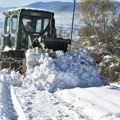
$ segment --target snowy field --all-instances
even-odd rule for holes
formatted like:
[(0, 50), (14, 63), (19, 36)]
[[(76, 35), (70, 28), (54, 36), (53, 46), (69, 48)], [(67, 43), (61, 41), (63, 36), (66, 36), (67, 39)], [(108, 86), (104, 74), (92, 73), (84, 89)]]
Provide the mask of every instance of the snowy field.
[[(59, 13), (61, 12), (56, 12), (55, 14), (56, 26), (60, 26), (67, 27), (71, 29), (72, 19), (73, 15), (72, 17), (72, 13), (68, 12), (69, 13), (61, 13), (63, 12)], [(74, 17), (74, 29), (77, 29), (82, 25), (79, 19), (79, 15), (76, 13)]]
[[(94, 63), (94, 59), (90, 56), (88, 52), (84, 50), (80, 50), (76, 52), (67, 53), (65, 54), (60, 51), (56, 51), (56, 59), (49, 57), (48, 53), (42, 53), (37, 49), (35, 50), (28, 50), (26, 54), (27, 60), (27, 71), (24, 77), (18, 73), (12, 72), (11, 74), (7, 74), (4, 70), (0, 72), (0, 120), (120, 120), (120, 85), (114, 84), (109, 86), (107, 79), (101, 78), (100, 74), (101, 68), (100, 66)], [(70, 14), (57, 13), (56, 20), (56, 25), (61, 26), (63, 23), (63, 27), (70, 26), (71, 24), (71, 18), (68, 18), (68, 16), (72, 17), (72, 15)], [(75, 23), (75, 27), (80, 25), (78, 19)]]
[[(73, 17), (72, 13), (68, 12), (69, 13), (59, 13), (61, 12), (57, 13), (59, 12), (55, 13), (56, 27), (56, 28), (59, 34), (59, 28), (61, 28), (65, 34), (66, 32), (66, 30), (69, 36), (69, 39), (71, 34), (72, 21), (72, 17)], [(76, 13), (74, 17), (74, 21), (73, 32), (73, 39), (75, 40), (79, 38), (78, 35), (79, 37), (79, 30), (81, 27), (82, 26), (82, 22), (80, 22), (80, 17), (78, 13)], [(63, 36), (64, 38), (64, 35)]]
[(120, 87), (112, 86), (108, 86), (106, 87), (102, 87), (82, 88), (78, 88), (67, 90), (58, 91), (54, 93), (51, 93), (44, 91), (41, 92), (31, 88), (32, 89), (23, 89), (20, 87), (15, 89), (21, 105), (24, 106), (23, 109), (24, 112), (27, 120), (35, 119), (36, 120), (49, 120), (47, 119), (54, 120), (120, 120), (120, 103), (117, 101), (120, 101)]

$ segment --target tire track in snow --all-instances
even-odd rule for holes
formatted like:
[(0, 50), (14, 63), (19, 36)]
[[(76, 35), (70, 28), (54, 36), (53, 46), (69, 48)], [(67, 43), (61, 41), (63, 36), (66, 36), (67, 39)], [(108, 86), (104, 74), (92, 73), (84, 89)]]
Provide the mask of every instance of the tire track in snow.
[[(77, 117), (81, 120), (93, 120), (88, 117), (90, 116), (87, 116), (82, 112), (83, 108), (81, 107), (82, 108), (78, 107), (80, 108), (76, 108), (69, 103), (68, 103), (64, 101), (60, 100), (61, 99), (56, 96), (55, 95), (53, 92), (50, 96), (49, 96), (54, 105), (55, 105), (59, 108), (60, 108), (59, 114), (60, 112), (60, 118), (62, 118), (67, 117), (65, 118), (70, 117), (69, 114), (63, 115), (63, 107), (65, 111), (66, 108), (68, 110), (66, 111), (71, 111), (71, 113), (76, 114)], [(74, 119), (73, 117), (72, 119)]]
[(81, 107), (75, 107), (70, 104), (72, 103), (64, 102), (66, 101), (60, 99), (55, 93), (50, 93), (46, 91), (38, 91), (30, 89), (22, 89), (17, 88), (16, 90), (15, 88), (15, 92), (18, 98), (21, 105), (22, 106), (27, 119), (30, 120), (39, 120), (37, 119), (44, 120), (91, 120), (89, 116), (85, 115), (83, 112), (83, 108)]
[[(23, 109), (26, 115), (26, 118), (32, 120), (36, 119), (45, 120), (90, 120), (90, 118), (84, 115), (82, 111), (84, 109), (80, 108), (79, 109), (79, 110), (70, 104), (66, 102), (61, 100), (56, 96), (55, 97), (54, 93), (51, 93), (43, 91), (39, 91), (35, 92), (37, 94), (33, 94), (33, 91), (25, 90), (17, 89), (17, 91), (15, 89), (15, 92), (17, 92), (17, 97), (18, 97), (22, 106), (24, 106)], [(22, 100), (24, 97), (24, 101)], [(38, 106), (39, 104), (39, 108)]]
[(18, 117), (14, 108), (13, 105), (11, 97), (10, 89), (10, 85), (8, 85), (5, 83), (3, 83), (2, 88), (2, 94), (1, 92), (2, 96), (1, 101), (3, 105), (3, 111), (5, 115), (8, 119), (9, 120), (17, 120)]

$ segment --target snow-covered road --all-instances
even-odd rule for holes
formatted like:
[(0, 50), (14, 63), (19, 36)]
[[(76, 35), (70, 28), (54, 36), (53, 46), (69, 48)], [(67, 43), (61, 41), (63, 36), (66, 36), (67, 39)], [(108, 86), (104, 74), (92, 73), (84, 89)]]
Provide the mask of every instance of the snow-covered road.
[(120, 98), (120, 87), (111, 85), (111, 86), (96, 87), (88, 88), (80, 88), (70, 89), (54, 92), (56, 93), (50, 93), (46, 91), (39, 91), (34, 88), (24, 89), (20, 87), (14, 87), (16, 95), (19, 100), (21, 105), (22, 105), (24, 113), (25, 113), (27, 120), (120, 120), (120, 102), (119, 104)]
[[(120, 102), (119, 104), (120, 98), (120, 86), (114, 85), (99, 87), (83, 88), (65, 89), (67, 90), (58, 91), (54, 93), (51, 93), (47, 91), (38, 91), (36, 88), (32, 87), (28, 89), (20, 87), (10, 87), (4, 83), (0, 83), (0, 120), (21, 120), (20, 118), (24, 118), (23, 120), (120, 120)], [(18, 104), (16, 101), (16, 97), (22, 109), (23, 114), (18, 114), (18, 110), (20, 113), (20, 109)], [(13, 96), (13, 92), (15, 93), (15, 97)]]
[(47, 91), (42, 91), (28, 90), (24, 90), (20, 88), (17, 88), (16, 93), (18, 99), (19, 97), (19, 100), (24, 109), (22, 110), (24, 111), (26, 115), (28, 120), (30, 119), (45, 120), (51, 119), (52, 120), (75, 120), (73, 119), (80, 120), (89, 120), (87, 116), (86, 115), (82, 113), (82, 109), (79, 109), (79, 110), (75, 108), (74, 107), (72, 104), (67, 102), (68, 101), (62, 100), (53, 93), (45, 92)]

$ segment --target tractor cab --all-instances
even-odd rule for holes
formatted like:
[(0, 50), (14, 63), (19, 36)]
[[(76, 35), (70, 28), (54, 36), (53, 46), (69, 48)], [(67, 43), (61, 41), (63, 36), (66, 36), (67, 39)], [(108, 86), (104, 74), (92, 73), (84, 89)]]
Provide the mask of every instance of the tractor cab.
[(54, 13), (52, 12), (37, 10), (33, 9), (29, 9), (21, 8), (23, 9), (17, 8), (19, 9), (9, 10), (6, 12), (4, 12), (5, 19), (4, 22), (4, 28), (3, 39), (1, 47), (3, 47), (0, 49), (4, 49), (6, 45), (10, 47), (12, 49), (23, 49), (21, 48), (27, 49), (31, 47), (33, 43), (37, 36), (38, 37), (43, 37), (47, 38), (54, 37), (54, 38), (56, 37), (55, 22), (54, 17)]
[(18, 68), (22, 68), (22, 73), (24, 73), (26, 67), (25, 62), (25, 58), (26, 60), (25, 54), (26, 50), (32, 48), (37, 47), (43, 49), (43, 50), (47, 48), (48, 49), (52, 49), (53, 51), (60, 50), (66, 52), (69, 44), (70, 44), (70, 40), (69, 39), (57, 38), (56, 33), (55, 24), (54, 13), (52, 12), (35, 9), (25, 8), (19, 8), (15, 9), (12, 9), (5, 12), (4, 13), (5, 18), (4, 21), (4, 30), (2, 35), (0, 38), (0, 70), (4, 68), (10, 68), (10, 70), (14, 69), (19, 70)]

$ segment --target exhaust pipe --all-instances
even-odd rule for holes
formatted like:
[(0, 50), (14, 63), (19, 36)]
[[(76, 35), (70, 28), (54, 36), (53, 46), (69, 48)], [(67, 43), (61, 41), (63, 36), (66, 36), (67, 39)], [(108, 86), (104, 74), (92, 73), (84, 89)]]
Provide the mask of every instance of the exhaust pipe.
[(50, 24), (50, 36), (52, 37), (56, 37), (56, 33), (55, 24), (54, 14), (51, 15)]

